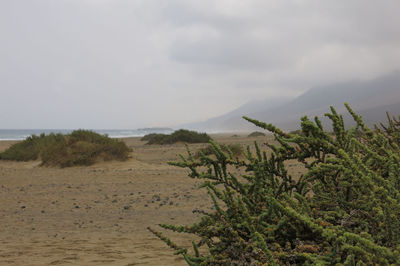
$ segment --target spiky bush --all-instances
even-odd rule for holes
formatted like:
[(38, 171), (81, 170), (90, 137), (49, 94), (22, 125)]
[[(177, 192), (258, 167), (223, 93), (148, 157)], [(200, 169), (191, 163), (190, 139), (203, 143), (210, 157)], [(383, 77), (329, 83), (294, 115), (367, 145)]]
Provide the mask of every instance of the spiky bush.
[(130, 150), (123, 141), (112, 139), (105, 135), (101, 135), (92, 131), (84, 130), (76, 130), (69, 134), (65, 135), (59, 134), (50, 134), (48, 135), (42, 134), (38, 136), (33, 135), (22, 141), (13, 145), (8, 149), (0, 154), (0, 159), (8, 160), (25, 161), (41, 159), (43, 165), (66, 167), (78, 165), (90, 165), (99, 160), (123, 160), (127, 159)]
[[(303, 116), (301, 123), (301, 134), (287, 134), (270, 124), (264, 123), (245, 117), (250, 122), (273, 133), (278, 145), (266, 144), (273, 152), (269, 155), (255, 143), (255, 155), (248, 149), (246, 161), (234, 160), (231, 154), (224, 152), (218, 144), (211, 142), (215, 156), (203, 156), (196, 161), (191, 154), (181, 162), (175, 162), (170, 164), (190, 169), (190, 177), (204, 180), (202, 187), (207, 189), (215, 208), (214, 212), (204, 212), (200, 221), (190, 226), (181, 226), (161, 224), (161, 228), (197, 235), (201, 240), (193, 243), (193, 252), (178, 246), (166, 236), (150, 228), (152, 232), (183, 256), (189, 265), (396, 265), (400, 265), (400, 156), (399, 139), (400, 125), (397, 119), (389, 119), (389, 125), (374, 131), (365, 125), (360, 117), (345, 104), (355, 121), (355, 126), (345, 130), (343, 119), (333, 108), (326, 116), (332, 121), (334, 134), (326, 133), (317, 117), (312, 121)], [(297, 177), (291, 176), (286, 169), (285, 162), (295, 159), (307, 170), (305, 174)]]

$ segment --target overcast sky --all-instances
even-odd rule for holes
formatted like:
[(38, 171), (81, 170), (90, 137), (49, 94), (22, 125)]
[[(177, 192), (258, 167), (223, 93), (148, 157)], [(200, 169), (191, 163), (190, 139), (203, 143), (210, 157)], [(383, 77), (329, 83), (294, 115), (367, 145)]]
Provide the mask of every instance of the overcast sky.
[(223, 0), (157, 0), (0, 0), (0, 128), (65, 128), (122, 129), (158, 126), (172, 126), (182, 123), (202, 120), (225, 113), (251, 100), (269, 98), (294, 97), (311, 87), (343, 81), (370, 79), (400, 69), (400, 0), (349, 0), (337, 1), (275, 0)]

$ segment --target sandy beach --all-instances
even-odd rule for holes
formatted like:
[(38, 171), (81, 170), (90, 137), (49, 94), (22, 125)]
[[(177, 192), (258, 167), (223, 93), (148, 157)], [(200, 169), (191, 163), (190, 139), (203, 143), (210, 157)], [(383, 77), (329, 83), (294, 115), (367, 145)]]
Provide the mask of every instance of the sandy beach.
[[(188, 170), (168, 165), (166, 162), (179, 160), (178, 154), (185, 154), (184, 144), (164, 145), (147, 145), (138, 138), (123, 139), (133, 151), (129, 160), (122, 162), (115, 161), (98, 163), (88, 167), (57, 168), (39, 167), (40, 161), (25, 162), (0, 161), (0, 265), (159, 265), (187, 265), (180, 257), (173, 255), (173, 251), (146, 229), (149, 225), (158, 230), (157, 223), (188, 224), (198, 220), (200, 216), (192, 213), (192, 209), (201, 208), (206, 210), (212, 206), (204, 190), (196, 189), (200, 181), (187, 177)], [(266, 138), (249, 138), (244, 136), (234, 137), (230, 134), (212, 136), (219, 143), (229, 143), (252, 144), (255, 139), (262, 143)], [(176, 242), (184, 246), (190, 246), (191, 236), (168, 233)], [(10, 146), (13, 142), (3, 140), (0, 144), (1, 151)], [(190, 150), (195, 151), (208, 144), (190, 144)]]

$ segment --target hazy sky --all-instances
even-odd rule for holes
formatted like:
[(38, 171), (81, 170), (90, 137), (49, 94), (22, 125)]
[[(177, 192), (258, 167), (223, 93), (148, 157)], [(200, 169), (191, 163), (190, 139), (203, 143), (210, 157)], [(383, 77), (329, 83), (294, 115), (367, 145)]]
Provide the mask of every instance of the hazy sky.
[(227, 112), (251, 100), (295, 96), (311, 87), (340, 81), (369, 79), (400, 69), (400, 0), (333, 0), (329, 1), (283, 0), (223, 0), (157, 0), (0, 0), (0, 128), (131, 128), (157, 126), (171, 126), (181, 123), (201, 120)]

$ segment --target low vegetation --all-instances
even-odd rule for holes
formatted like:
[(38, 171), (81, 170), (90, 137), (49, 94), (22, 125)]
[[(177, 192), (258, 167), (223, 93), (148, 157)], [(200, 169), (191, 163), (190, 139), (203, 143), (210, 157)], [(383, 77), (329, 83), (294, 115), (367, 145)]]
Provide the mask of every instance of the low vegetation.
[(159, 145), (167, 144), (171, 144), (179, 142), (190, 143), (207, 143), (211, 140), (210, 136), (205, 133), (199, 133), (195, 131), (191, 131), (183, 129), (181, 129), (176, 131), (171, 134), (154, 134), (156, 133), (149, 134), (144, 136), (141, 140), (146, 141), (147, 141), (147, 144), (161, 144)]
[(251, 133), (247, 136), (250, 137), (256, 137), (265, 136), (266, 134), (262, 132), (256, 131)]
[[(400, 265), (400, 121), (390, 118), (387, 125), (373, 129), (368, 128), (359, 116), (346, 106), (355, 121), (355, 126), (349, 129), (344, 128), (343, 117), (333, 109), (326, 115), (332, 122), (333, 134), (326, 132), (317, 116), (313, 121), (303, 116), (301, 123), (301, 134), (285, 133), (272, 125), (245, 117), (250, 122), (273, 133), (279, 145), (266, 144), (272, 152), (261, 149), (255, 142), (255, 154), (248, 148), (245, 160), (236, 159), (217, 144), (211, 141), (213, 156), (202, 156), (196, 160), (189, 151), (187, 158), (170, 164), (190, 170), (190, 176), (204, 181), (201, 186), (207, 190), (213, 202), (213, 210), (196, 210), (204, 216), (197, 223), (187, 226), (160, 224), (162, 228), (177, 232), (196, 235), (197, 241), (193, 241), (193, 251), (180, 247), (160, 232), (149, 227), (151, 231), (179, 254), (183, 255), (189, 265)], [(286, 162), (295, 158), (307, 171), (303, 176), (292, 176), (286, 170)]]
[[(222, 151), (226, 152), (228, 154), (232, 154), (232, 155), (234, 158), (242, 156), (244, 151), (243, 146), (239, 144), (230, 144), (226, 145), (219, 145)], [(207, 147), (199, 149), (196, 153), (195, 156), (195, 158), (199, 158), (206, 155), (211, 155), (215, 153), (213, 150), (215, 148), (211, 145), (208, 145)]]
[(100, 160), (124, 160), (128, 158), (130, 150), (123, 141), (112, 139), (107, 136), (98, 134), (92, 131), (82, 130), (77, 130), (68, 135), (58, 134), (51, 134), (47, 135), (43, 134), (39, 136), (34, 135), (29, 137), (22, 141), (15, 144), (0, 154), (0, 159), (7, 160), (25, 161), (41, 159), (42, 165), (53, 166), (67, 167), (79, 165), (90, 165)]
[(299, 129), (295, 130), (288, 132), (291, 134), (302, 135), (302, 131)]

